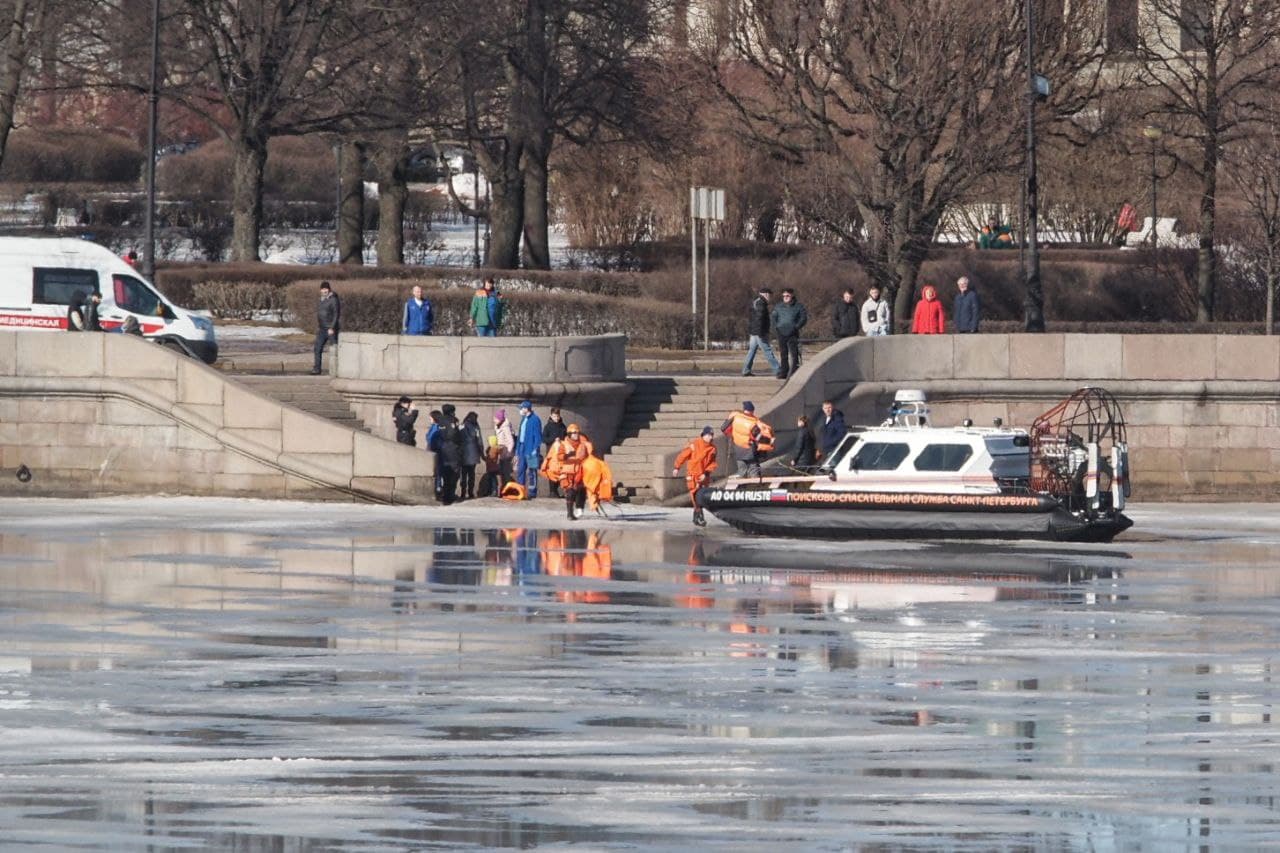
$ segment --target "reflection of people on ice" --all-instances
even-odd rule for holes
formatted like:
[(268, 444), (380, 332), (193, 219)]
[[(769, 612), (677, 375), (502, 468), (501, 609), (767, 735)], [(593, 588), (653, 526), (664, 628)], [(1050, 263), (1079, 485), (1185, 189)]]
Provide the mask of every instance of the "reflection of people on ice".
[[(596, 532), (586, 533), (580, 530), (566, 531), (551, 531), (546, 534), (540, 549), (543, 571), (549, 576), (589, 578), (600, 581), (609, 581), (612, 575), (612, 547), (602, 542), (601, 535)], [(606, 589), (594, 587), (557, 592), (556, 597), (562, 601), (593, 603), (607, 603), (610, 595)], [(574, 614), (568, 614), (571, 622)]]
[(678, 476), (681, 466), (687, 466), (686, 485), (690, 493), (693, 509), (693, 523), (698, 526), (706, 526), (703, 510), (698, 503), (697, 496), (698, 489), (710, 484), (710, 474), (717, 469), (717, 453), (714, 443), (714, 431), (711, 426), (705, 426), (698, 438), (690, 442), (676, 457), (672, 474), (673, 478)]

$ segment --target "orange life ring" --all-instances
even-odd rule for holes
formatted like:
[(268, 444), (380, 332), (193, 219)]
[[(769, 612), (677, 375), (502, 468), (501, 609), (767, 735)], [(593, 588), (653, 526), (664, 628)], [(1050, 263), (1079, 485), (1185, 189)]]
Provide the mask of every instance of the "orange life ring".
[(519, 483), (513, 481), (508, 483), (502, 488), (499, 496), (504, 500), (519, 501), (526, 499), (527, 495), (527, 491), (525, 487)]

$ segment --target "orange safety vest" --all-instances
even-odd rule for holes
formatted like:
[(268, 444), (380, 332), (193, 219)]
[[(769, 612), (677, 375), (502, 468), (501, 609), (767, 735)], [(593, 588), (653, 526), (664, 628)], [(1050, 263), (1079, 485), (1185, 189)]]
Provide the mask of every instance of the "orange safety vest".
[(772, 429), (765, 423), (754, 416), (744, 412), (736, 412), (731, 416), (730, 431), (730, 437), (735, 446), (744, 449), (749, 449), (753, 448), (760, 452), (768, 452), (773, 450), (774, 435)]
[(684, 464), (688, 464), (686, 479), (688, 487), (692, 492), (700, 482), (703, 474), (709, 474), (717, 468), (717, 452), (713, 443), (705, 442), (699, 437), (690, 442), (679, 454), (676, 458), (673, 467), (678, 470)]
[(576, 444), (565, 438), (558, 441), (556, 450), (554, 454), (557, 458), (559, 479), (562, 486), (572, 486), (582, 481), (582, 464), (593, 451), (592, 445), (585, 436), (581, 436)]

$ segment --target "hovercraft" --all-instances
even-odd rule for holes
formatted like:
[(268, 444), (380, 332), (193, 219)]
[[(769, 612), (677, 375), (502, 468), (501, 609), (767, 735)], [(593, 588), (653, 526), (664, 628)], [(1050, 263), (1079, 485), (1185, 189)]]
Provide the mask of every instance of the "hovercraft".
[(1084, 387), (1035, 420), (1029, 429), (973, 426), (969, 420), (956, 427), (932, 427), (926, 397), (920, 390), (898, 390), (888, 419), (878, 426), (853, 427), (814, 474), (734, 478), (699, 492), (699, 505), (742, 532), (786, 537), (924, 539), (934, 538), (1035, 539), (1058, 541), (1108, 542), (1133, 524), (1123, 511), (1130, 492), (1128, 454), (1124, 420), (1115, 398), (1102, 388)]

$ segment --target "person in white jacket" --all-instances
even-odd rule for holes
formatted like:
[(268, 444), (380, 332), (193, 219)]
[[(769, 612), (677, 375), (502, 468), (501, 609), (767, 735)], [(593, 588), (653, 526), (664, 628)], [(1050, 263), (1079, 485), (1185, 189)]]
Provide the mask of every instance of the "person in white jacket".
[(869, 297), (861, 306), (860, 317), (861, 329), (866, 336), (884, 336), (890, 333), (890, 316), (888, 302), (881, 298), (881, 292), (879, 287), (873, 285), (869, 290)]

